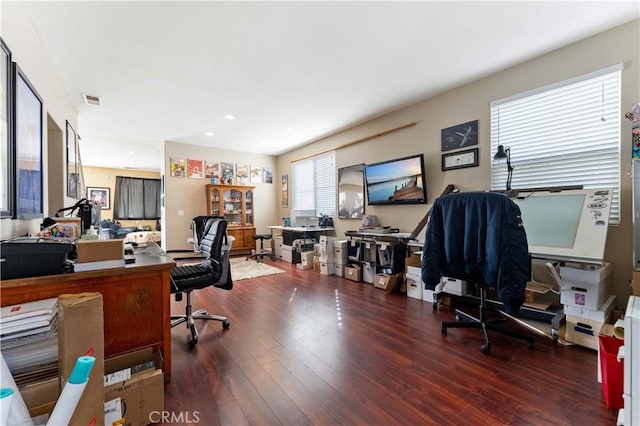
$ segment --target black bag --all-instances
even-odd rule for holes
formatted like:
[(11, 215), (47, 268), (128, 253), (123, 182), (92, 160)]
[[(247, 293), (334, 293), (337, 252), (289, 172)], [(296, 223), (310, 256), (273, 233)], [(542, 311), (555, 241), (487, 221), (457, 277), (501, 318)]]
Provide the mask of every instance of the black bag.
[[(55, 217), (61, 217), (60, 213), (67, 211), (69, 211), (69, 216), (73, 216), (75, 214), (81, 218), (82, 229), (82, 233), (91, 227), (93, 220), (93, 211), (95, 207), (90, 201), (85, 198), (78, 200), (78, 202), (70, 207), (66, 207), (58, 210), (55, 215)], [(73, 213), (76, 211), (77, 209), (77, 213)]]

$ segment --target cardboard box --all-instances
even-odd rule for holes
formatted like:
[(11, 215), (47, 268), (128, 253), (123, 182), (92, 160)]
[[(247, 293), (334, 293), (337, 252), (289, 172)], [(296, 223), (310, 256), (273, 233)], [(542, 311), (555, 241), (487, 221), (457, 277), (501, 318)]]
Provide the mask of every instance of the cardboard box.
[(77, 246), (77, 263), (104, 261), (105, 260), (119, 260), (124, 258), (124, 247), (122, 239), (115, 239), (111, 240), (78, 240), (76, 244)]
[(605, 261), (605, 264), (601, 266), (586, 266), (583, 268), (577, 268), (569, 266), (560, 266), (560, 276), (563, 281), (578, 283), (597, 284), (605, 280), (611, 274), (612, 268), (611, 264)]
[(606, 283), (589, 283), (569, 282), (563, 280), (561, 284), (561, 303), (564, 305), (575, 306), (590, 310), (598, 310), (601, 305), (605, 302), (605, 298), (607, 294), (607, 287)]
[(345, 268), (343, 264), (335, 263), (334, 264), (334, 275), (342, 277), (344, 277), (344, 272)]
[(320, 261), (318, 256), (314, 256), (313, 259), (313, 271), (319, 273), (320, 271)]
[(561, 290), (561, 303), (565, 305), (578, 306), (590, 310), (598, 310), (605, 301), (608, 291), (608, 283), (612, 268), (610, 263), (605, 263), (605, 265), (598, 267), (575, 268), (566, 266), (560, 268), (560, 274), (562, 279)]
[(300, 270), (311, 270), (312, 268), (312, 264), (308, 264), (298, 263), (297, 265), (296, 263), (296, 268)]
[(49, 415), (52, 412), (60, 393), (60, 381), (59, 377), (55, 377), (39, 382), (30, 384), (19, 388), (20, 393), (31, 417), (36, 417), (45, 414)]
[(345, 272), (344, 277), (345, 279), (358, 282), (361, 281), (361, 269), (359, 265), (351, 265), (345, 266)]
[(311, 269), (313, 266), (314, 251), (309, 251), (307, 252), (302, 252), (301, 255), (301, 263), (305, 268), (303, 269)]
[(614, 307), (616, 296), (612, 294), (598, 310), (590, 310), (575, 306), (567, 305), (564, 306), (564, 313), (572, 316), (590, 319), (604, 323), (610, 312)]
[(632, 291), (632, 295), (636, 296), (640, 296), (640, 271), (635, 271), (634, 269), (633, 274), (633, 278), (631, 283)]
[(320, 274), (323, 275), (332, 275), (334, 272), (334, 266), (333, 262), (325, 261), (323, 261), (321, 257), (320, 260)]
[[(109, 359), (105, 363), (105, 371), (109, 374), (104, 378), (106, 382), (108, 377), (119, 377), (123, 380), (118, 380), (104, 388), (105, 398), (103, 408), (103, 420), (105, 416), (104, 407), (115, 399), (120, 398), (124, 407), (124, 419), (126, 425), (146, 425), (153, 422), (150, 416), (154, 413), (162, 412), (164, 408), (164, 381), (162, 369), (163, 361), (159, 352), (152, 352), (151, 347)], [(139, 372), (134, 372), (139, 366), (146, 366)], [(147, 368), (151, 362), (153, 367)]]
[(464, 280), (448, 277), (442, 277), (441, 282), (443, 285), (443, 291), (446, 293), (461, 296), (467, 294), (468, 288), (468, 283)]
[(437, 301), (436, 300), (435, 292), (436, 291), (427, 289), (423, 286), (422, 291), (422, 300), (429, 303), (433, 303)]
[(423, 298), (422, 283), (421, 277), (418, 275), (406, 273), (405, 277), (406, 287), (406, 292), (408, 297), (414, 298), (420, 300)]
[(291, 246), (283, 245), (282, 248), (282, 260), (291, 263), (293, 263), (293, 247)]
[(403, 274), (399, 273), (395, 274), (375, 274), (374, 286), (378, 288), (382, 289), (388, 292), (392, 292), (396, 286), (403, 278)]
[(89, 379), (81, 398), (71, 419), (70, 424), (86, 426), (95, 418), (98, 425), (102, 425), (104, 417), (104, 386), (103, 382), (104, 370), (104, 340), (103, 299), (101, 293), (81, 293), (59, 295), (58, 305), (59, 372), (63, 388), (65, 382), (69, 378), (78, 358), (85, 355), (91, 350), (91, 356), (96, 358), (90, 374)]
[(415, 255), (404, 259), (406, 260), (405, 261), (405, 271), (407, 267), (414, 267), (421, 268), (421, 257), (419, 256), (415, 256)]

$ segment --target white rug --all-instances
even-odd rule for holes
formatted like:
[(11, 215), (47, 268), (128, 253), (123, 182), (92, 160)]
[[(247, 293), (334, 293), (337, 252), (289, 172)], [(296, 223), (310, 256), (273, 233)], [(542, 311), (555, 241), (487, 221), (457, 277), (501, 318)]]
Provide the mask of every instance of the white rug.
[(240, 280), (275, 274), (284, 273), (285, 271), (276, 267), (263, 263), (259, 263), (254, 260), (245, 260), (245, 257), (239, 257), (230, 259), (232, 278), (234, 282)]

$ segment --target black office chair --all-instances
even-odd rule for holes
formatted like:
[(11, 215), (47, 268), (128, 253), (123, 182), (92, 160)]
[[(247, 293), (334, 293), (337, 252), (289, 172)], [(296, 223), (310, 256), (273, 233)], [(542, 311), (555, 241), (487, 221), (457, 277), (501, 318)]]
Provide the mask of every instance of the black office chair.
[(263, 259), (265, 256), (270, 258), (272, 260), (276, 260), (275, 254), (270, 250), (264, 248), (264, 240), (271, 240), (272, 236), (271, 234), (255, 234), (251, 236), (255, 241), (260, 240), (260, 248), (256, 250), (250, 255), (246, 257), (246, 261), (247, 260), (254, 258), (258, 263), (263, 261)]
[[(425, 235), (422, 263), (422, 278), (427, 289), (435, 290), (443, 277), (459, 278), (474, 284), (479, 293), (479, 313), (478, 318), (459, 309), (455, 310), (456, 322), (442, 322), (442, 332), (445, 336), (448, 328), (476, 328), (482, 330), (485, 342), (481, 347), (481, 352), (487, 354), (491, 351), (487, 329), (525, 340), (530, 348), (534, 348), (535, 341), (532, 336), (504, 328), (507, 316), (516, 316), (525, 299), (525, 291), (531, 268), (526, 235), (518, 206), (504, 194), (487, 192), (472, 192), (445, 195), (435, 200)], [(498, 320), (489, 320), (486, 295), (489, 289), (495, 289), (505, 310)]]
[(230, 322), (226, 316), (212, 315), (203, 309), (193, 312), (191, 302), (191, 292), (211, 286), (231, 291), (233, 285), (230, 268), (229, 257), (231, 242), (226, 233), (227, 223), (225, 219), (216, 219), (209, 219), (205, 226), (206, 232), (200, 240), (199, 253), (204, 257), (200, 264), (180, 266), (172, 269), (170, 274), (171, 282), (171, 293), (175, 295), (177, 301), (182, 300), (182, 293), (186, 294), (185, 315), (171, 315), (171, 328), (184, 322), (190, 331), (189, 347), (194, 347), (198, 341), (198, 333), (194, 320), (212, 320), (221, 321), (224, 331), (230, 327)]

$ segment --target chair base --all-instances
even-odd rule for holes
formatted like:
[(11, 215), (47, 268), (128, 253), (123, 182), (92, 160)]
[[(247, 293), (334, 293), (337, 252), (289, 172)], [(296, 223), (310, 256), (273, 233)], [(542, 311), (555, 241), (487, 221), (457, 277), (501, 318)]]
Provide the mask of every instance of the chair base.
[(276, 260), (277, 259), (275, 255), (269, 250), (264, 249), (266, 250), (257, 250), (252, 254), (247, 256), (245, 260), (254, 259), (259, 263), (262, 262), (264, 257), (268, 257), (272, 260)]
[(491, 320), (487, 320), (486, 297), (486, 289), (480, 286), (480, 296), (479, 317), (477, 318), (469, 314), (458, 309), (455, 309), (456, 321), (443, 321), (441, 331), (443, 335), (447, 335), (447, 328), (470, 328), (482, 330), (485, 342), (480, 349), (483, 354), (490, 354), (490, 343), (487, 330), (493, 331), (526, 341), (529, 348), (534, 350), (535, 344), (535, 339), (531, 336), (519, 333), (509, 329), (504, 328), (501, 324), (505, 324), (506, 318)]
[(192, 313), (192, 309), (190, 297), (190, 291), (186, 293), (186, 300), (185, 315), (171, 315), (171, 326), (172, 328), (178, 325), (186, 322), (186, 326), (190, 331), (189, 347), (193, 348), (198, 343), (198, 331), (195, 324), (195, 320), (213, 320), (222, 322), (223, 330), (229, 329), (230, 323), (227, 317), (223, 316), (209, 314), (205, 309), (200, 309)]

